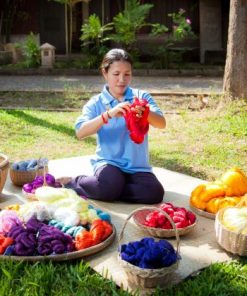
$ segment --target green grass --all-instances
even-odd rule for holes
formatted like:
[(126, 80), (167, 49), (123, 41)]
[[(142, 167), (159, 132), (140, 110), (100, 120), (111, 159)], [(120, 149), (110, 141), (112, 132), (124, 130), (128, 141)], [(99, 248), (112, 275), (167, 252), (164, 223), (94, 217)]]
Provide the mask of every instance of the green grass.
[[(219, 98), (211, 98), (209, 107), (199, 111), (189, 111), (186, 104), (177, 105), (178, 100), (174, 97), (174, 104), (165, 100), (158, 100), (159, 105), (165, 112), (168, 105), (170, 113), (166, 114), (167, 128), (163, 130), (159, 130), (150, 128), (150, 157), (152, 165), (161, 167), (208, 180), (216, 179), (221, 173), (229, 168), (237, 166), (247, 172), (247, 164), (246, 160), (247, 148), (247, 105), (245, 101), (226, 101), (222, 104)], [(89, 137), (79, 142), (74, 135), (74, 121), (80, 113), (79, 100), (76, 105), (78, 111), (66, 112), (66, 104), (64, 104), (64, 111), (59, 112), (55, 111), (23, 110), (0, 110), (1, 123), (0, 128), (1, 139), (0, 146), (0, 151), (8, 155), (11, 161), (15, 161), (31, 157), (45, 156), (51, 159), (92, 154), (95, 149), (95, 137)], [(49, 106), (51, 107), (54, 101), (50, 100)]]
[(230, 263), (216, 263), (207, 268), (203, 271), (199, 273), (196, 277), (191, 277), (183, 282), (178, 287), (174, 287), (170, 289), (167, 289), (165, 294), (162, 294), (162, 290), (157, 289), (155, 295), (164, 295), (189, 296), (193, 295), (200, 296), (210, 295), (227, 296), (237, 296), (246, 295), (247, 291), (247, 259), (243, 259), (239, 261), (234, 261)]
[(64, 90), (61, 92), (48, 92), (42, 91), (38, 92), (22, 91), (18, 91), (14, 92), (10, 91), (0, 91), (0, 108), (15, 109), (28, 109), (55, 110), (71, 110), (75, 109), (79, 110), (83, 102), (89, 98), (92, 94), (87, 93), (83, 90), (83, 86), (80, 86), (81, 90), (80, 94), (76, 89), (70, 87), (64, 86)]
[[(187, 108), (192, 103), (198, 103), (196, 98), (174, 98), (157, 100), (163, 111), (168, 111), (166, 115), (167, 127), (164, 131), (150, 128), (149, 138), (150, 142), (150, 156), (152, 165), (161, 167), (208, 180), (213, 180), (221, 175), (226, 169), (237, 166), (247, 172), (247, 104), (245, 100), (234, 101), (212, 97), (207, 108), (200, 110), (196, 107), (193, 112)], [(36, 108), (45, 107), (52, 109), (57, 108), (57, 100), (47, 98), (43, 101), (35, 98), (34, 94), (27, 98), (18, 100), (18, 108), (12, 110), (0, 109), (0, 151), (8, 155), (11, 161), (16, 161), (33, 157), (47, 157), (51, 159), (85, 155), (94, 153), (96, 141), (94, 136), (80, 141), (75, 138), (74, 131), (74, 122), (79, 114), (82, 102), (79, 96), (71, 103), (69, 96), (66, 102), (70, 102), (77, 111), (71, 112), (66, 111), (67, 103), (60, 104), (61, 112), (53, 111), (49, 112), (31, 109), (20, 109), (20, 106), (30, 108), (34, 99)], [(0, 295), (66, 295), (130, 295), (117, 287), (113, 282), (104, 279), (80, 261), (60, 263), (32, 263), (0, 262)], [(196, 276), (186, 280), (180, 284), (164, 291), (157, 288), (153, 295), (247, 295), (247, 265), (246, 259), (240, 259), (230, 263), (214, 264), (202, 271)], [(11, 106), (15, 107), (15, 100), (11, 99)]]
[(21, 296), (38, 296), (45, 295), (50, 296), (103, 295), (130, 295), (126, 292), (119, 289), (112, 281), (104, 279), (96, 273), (86, 264), (81, 261), (68, 262), (64, 263), (47, 263), (37, 262), (32, 264), (30, 263), (9, 261), (1, 262), (0, 269), (1, 276), (0, 281), (0, 296), (12, 296), (16, 295)]

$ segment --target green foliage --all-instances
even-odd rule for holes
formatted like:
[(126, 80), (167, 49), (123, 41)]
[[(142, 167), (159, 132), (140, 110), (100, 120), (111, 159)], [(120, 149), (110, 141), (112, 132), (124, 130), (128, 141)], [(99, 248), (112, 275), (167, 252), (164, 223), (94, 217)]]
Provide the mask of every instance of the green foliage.
[[(174, 63), (182, 65), (183, 55), (186, 51), (186, 49), (182, 49), (176, 50), (172, 47), (177, 43), (182, 41), (187, 38), (194, 38), (196, 37), (191, 27), (191, 23), (190, 19), (185, 16), (186, 11), (183, 9), (181, 9), (177, 12), (168, 14), (168, 16), (172, 18), (172, 29), (171, 34), (167, 35), (163, 44), (154, 50), (153, 54), (154, 58), (153, 65), (156, 68), (169, 68), (173, 62)], [(168, 27), (158, 24), (152, 24), (152, 30), (150, 35), (154, 36), (158, 36), (168, 31)]]
[(37, 42), (33, 34), (32, 31), (26, 39), (23, 45), (19, 46), (22, 48), (25, 59), (25, 64), (27, 68), (38, 67), (40, 64), (41, 58), (40, 54), (40, 50)]
[(153, 36), (151, 35), (155, 36), (160, 35), (169, 31), (169, 29), (164, 25), (157, 23), (153, 24), (150, 24), (152, 29), (150, 35)]
[(90, 14), (88, 21), (84, 24), (82, 25), (81, 30), (82, 34), (80, 38), (80, 39), (83, 43), (82, 44), (83, 47), (89, 45), (93, 45), (93, 48), (99, 49), (101, 46), (111, 39), (109, 36), (105, 36), (106, 32), (111, 31), (112, 29), (112, 23), (109, 23), (105, 25), (102, 25), (100, 19), (96, 14), (92, 14), (91, 16)]
[(185, 18), (187, 17), (184, 15), (186, 11), (184, 9), (180, 9), (177, 13), (171, 13), (167, 15), (172, 18), (173, 23), (172, 34), (172, 40), (175, 41), (180, 41), (186, 38), (193, 38), (196, 36), (195, 35), (192, 30), (191, 26), (191, 22), (189, 18)]
[(140, 4), (140, 0), (128, 0), (125, 10), (114, 17), (113, 21), (116, 34), (113, 35), (113, 40), (119, 43), (128, 50), (132, 49), (133, 45), (136, 41), (136, 34), (142, 27), (146, 25), (145, 20), (150, 10), (154, 6), (151, 4)]
[(104, 55), (108, 50), (107, 43), (111, 38), (110, 35), (106, 35), (106, 33), (112, 30), (112, 22), (102, 26), (100, 19), (96, 14), (92, 14), (86, 23), (82, 25), (81, 30), (82, 33), (80, 39), (82, 43), (83, 52), (87, 54), (87, 57), (84, 63), (84, 68), (97, 68)]

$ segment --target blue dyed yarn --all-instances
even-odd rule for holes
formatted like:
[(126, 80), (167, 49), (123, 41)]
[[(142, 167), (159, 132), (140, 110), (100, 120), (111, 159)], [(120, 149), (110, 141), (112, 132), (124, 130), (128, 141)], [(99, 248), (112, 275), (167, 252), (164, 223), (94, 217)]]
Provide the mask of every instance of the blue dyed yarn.
[(175, 263), (179, 258), (176, 252), (173, 247), (168, 241), (164, 240), (156, 241), (152, 238), (148, 238), (146, 237), (140, 241), (136, 241), (121, 245), (121, 258), (126, 261), (132, 264), (141, 268), (155, 269), (158, 268), (167, 267)]
[(54, 219), (50, 220), (48, 224), (55, 227), (60, 230), (64, 233), (65, 233), (73, 237), (74, 237), (79, 233), (84, 230), (87, 230), (82, 226), (69, 226), (64, 224), (63, 222), (62, 222)]
[(91, 205), (88, 205), (88, 209), (92, 209), (96, 210), (96, 213), (97, 215), (100, 219), (111, 223), (111, 218), (110, 214), (101, 210), (102, 209), (95, 208)]

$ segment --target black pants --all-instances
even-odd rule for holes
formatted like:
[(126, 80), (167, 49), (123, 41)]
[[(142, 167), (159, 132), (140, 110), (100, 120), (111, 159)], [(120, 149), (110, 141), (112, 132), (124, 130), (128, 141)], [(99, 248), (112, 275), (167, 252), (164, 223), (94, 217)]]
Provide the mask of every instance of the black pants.
[(139, 172), (132, 174), (125, 173), (118, 168), (108, 164), (101, 167), (96, 171), (94, 176), (78, 176), (66, 185), (67, 188), (72, 188), (80, 195), (89, 198), (104, 201), (125, 201), (137, 203), (150, 204), (160, 203), (163, 199), (164, 193), (164, 188), (153, 173), (143, 172)]

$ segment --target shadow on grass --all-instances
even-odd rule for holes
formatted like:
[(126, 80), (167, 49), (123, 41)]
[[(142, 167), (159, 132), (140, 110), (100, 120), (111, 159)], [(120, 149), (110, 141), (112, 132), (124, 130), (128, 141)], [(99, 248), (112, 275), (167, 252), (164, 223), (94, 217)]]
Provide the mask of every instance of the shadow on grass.
[(204, 180), (207, 180), (208, 177), (206, 173), (202, 171), (195, 170), (193, 167), (182, 164), (180, 159), (178, 159), (174, 156), (170, 155), (172, 156), (169, 159), (169, 155), (163, 156), (165, 157), (160, 157), (150, 151), (150, 159), (152, 166), (155, 166), (167, 169), (176, 172), (184, 174)]
[[(43, 127), (59, 132), (74, 138), (75, 136), (75, 132), (73, 128), (68, 127), (64, 125), (51, 123), (43, 119), (40, 119), (35, 117), (20, 110), (9, 110), (5, 112), (15, 117), (20, 118), (25, 121), (32, 125), (40, 126)], [(83, 140), (89, 144), (93, 144), (94, 145), (96, 144), (96, 140), (92, 137), (87, 137), (87, 138)]]

